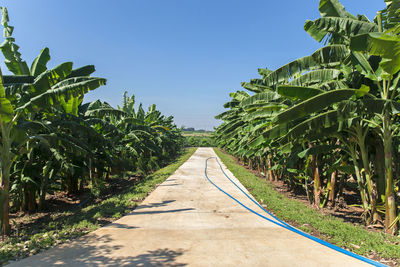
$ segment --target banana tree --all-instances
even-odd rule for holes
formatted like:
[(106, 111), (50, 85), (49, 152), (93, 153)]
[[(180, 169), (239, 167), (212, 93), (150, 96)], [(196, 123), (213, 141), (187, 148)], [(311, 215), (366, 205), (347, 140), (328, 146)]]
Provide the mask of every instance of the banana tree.
[(369, 71), (369, 73), (365, 73), (374, 83), (377, 87), (379, 93), (378, 97), (385, 102), (385, 108), (381, 113), (377, 113), (378, 122), (373, 125), (380, 129), (380, 134), (383, 143), (385, 156), (385, 165), (386, 185), (385, 200), (386, 214), (385, 227), (388, 232), (393, 233), (397, 232), (397, 225), (393, 224), (397, 216), (396, 205), (394, 193), (393, 178), (393, 126), (395, 106), (393, 104), (392, 100), (398, 101), (399, 97), (399, 81), (400, 59), (399, 55), (400, 47), (400, 38), (397, 33), (400, 33), (400, 25), (396, 25), (395, 27), (379, 33), (372, 33), (359, 35), (352, 38), (350, 46), (352, 50), (366, 53), (370, 56), (377, 56), (381, 58), (378, 69), (374, 70), (370, 64), (364, 61), (364, 65)]
[[(306, 22), (304, 28), (314, 38), (319, 42), (324, 41), (328, 44), (311, 55), (291, 62), (273, 71), (266, 69), (259, 69), (260, 79), (253, 79), (247, 83), (241, 83), (244, 88), (255, 93), (242, 101), (246, 109), (242, 109), (239, 116), (231, 119), (231, 115), (238, 115), (234, 108), (218, 116), (225, 121), (216, 131), (217, 141), (233, 153), (255, 157), (267, 151), (284, 148), (294, 149), (289, 155), (293, 155), (295, 150), (288, 142), (316, 142), (316, 148), (322, 143), (339, 141), (342, 151), (346, 151), (352, 160), (364, 208), (369, 214), (369, 222), (379, 220), (378, 210), (386, 212), (385, 221), (387, 231), (392, 233), (396, 231), (396, 215), (393, 185), (392, 157), (393, 153), (393, 134), (399, 128), (392, 125), (397, 122), (397, 99), (398, 45), (399, 1), (387, 1), (387, 8), (379, 12), (374, 21), (370, 21), (366, 16), (361, 15), (355, 16), (346, 11), (337, 0), (321, 0), (319, 7), (322, 18)], [(382, 177), (379, 147), (378, 135), (380, 134), (385, 151), (386, 181), (386, 193), (380, 198), (381, 180), (372, 177)], [(319, 198), (320, 182), (316, 177), (314, 181), (315, 199)], [(277, 102), (268, 98), (266, 92), (276, 92), (279, 96)], [(378, 144), (373, 148), (369, 148), (367, 138)], [(377, 200), (386, 202), (386, 209), (381, 207)], [(375, 151), (376, 157), (372, 161), (371, 150)], [(247, 145), (243, 139), (252, 139)], [(332, 177), (336, 176), (336, 171), (332, 171)], [(312, 161), (317, 158), (310, 155)], [(316, 167), (315, 173), (320, 172)]]
[(44, 49), (34, 61), (30, 71), (27, 66), (26, 62), (22, 60), (16, 44), (11, 36), (13, 28), (8, 25), (8, 13), (6, 9), (2, 7), (2, 23), (5, 28), (4, 33), (6, 40), (0, 47), (6, 59), (5, 63), (9, 70), (18, 76), (9, 76), (4, 79), (7, 83), (3, 83), (3, 76), (0, 71), (0, 85), (1, 117), (0, 126), (2, 134), (1, 139), (2, 150), (0, 159), (1, 169), (1, 187), (0, 191), (1, 199), (1, 213), (2, 231), (5, 235), (9, 233), (9, 202), (10, 170), (17, 156), (21, 155), (25, 150), (25, 144), (34, 139), (40, 140), (44, 142), (44, 138), (38, 135), (31, 134), (25, 131), (20, 129), (19, 125), (24, 121), (32, 121), (38, 113), (51, 107), (59, 103), (63, 103), (67, 102), (74, 97), (82, 95), (106, 83), (104, 78), (95, 78), (84, 76), (77, 76), (77, 72), (72, 70), (72, 63), (64, 63), (50, 70), (47, 70), (46, 64), (50, 58), (48, 49)]

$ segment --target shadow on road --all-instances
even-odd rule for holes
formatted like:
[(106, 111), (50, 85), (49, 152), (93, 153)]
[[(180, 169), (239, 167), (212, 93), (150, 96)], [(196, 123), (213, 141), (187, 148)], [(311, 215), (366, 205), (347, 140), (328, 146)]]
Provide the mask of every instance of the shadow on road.
[(135, 226), (130, 226), (126, 224), (123, 224), (114, 222), (114, 223), (109, 224), (103, 227), (106, 228), (113, 228), (128, 229), (135, 229), (140, 228)]
[[(174, 250), (166, 248), (161, 248), (156, 250), (152, 250), (135, 256), (115, 256), (122, 247), (121, 245), (110, 245), (115, 241), (108, 235), (104, 235), (102, 236), (86, 236), (75, 241), (39, 254), (31, 257), (29, 261), (24, 261), (23, 266), (29, 267), (50, 266), (60, 265), (61, 266), (169, 266), (173, 267), (186, 266), (187, 264), (177, 262), (177, 258), (186, 252), (182, 249)], [(132, 254), (136, 254), (133, 248), (132, 249)]]
[(184, 208), (186, 209), (182, 209), (166, 210), (161, 210), (147, 211), (137, 212), (135, 211), (125, 216), (130, 216), (142, 214), (156, 214), (169, 213), (173, 213), (187, 211), (196, 210), (192, 208)]
[(136, 207), (135, 211), (136, 210), (139, 210), (148, 208), (161, 207), (167, 206), (167, 205), (176, 201), (177, 200), (166, 200), (164, 201), (163, 201), (159, 203), (151, 203), (146, 205), (142, 204), (140, 206)]
[(174, 267), (185, 266), (188, 264), (180, 263), (176, 263), (176, 258), (184, 254), (184, 250), (180, 249), (175, 251), (167, 248), (163, 249), (159, 249), (152, 251), (146, 251), (148, 252), (142, 254), (135, 257), (133, 261), (131, 261), (132, 266), (167, 266)]
[(152, 210), (152, 208), (166, 207), (169, 204), (174, 202), (177, 200), (167, 200), (157, 203), (150, 203), (146, 205), (141, 205), (136, 208), (133, 212), (125, 216), (129, 216), (143, 214), (154, 214), (171, 213), (187, 211), (194, 210), (193, 208), (176, 209), (166, 210), (157, 210), (159, 209)]

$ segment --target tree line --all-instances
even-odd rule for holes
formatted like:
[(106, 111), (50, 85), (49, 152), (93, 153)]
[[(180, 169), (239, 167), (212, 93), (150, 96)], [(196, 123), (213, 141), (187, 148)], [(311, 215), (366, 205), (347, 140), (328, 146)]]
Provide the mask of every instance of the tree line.
[(88, 187), (93, 194), (97, 194), (111, 174), (119, 174), (125, 171), (138, 171), (146, 174), (155, 170), (175, 158), (183, 145), (182, 131), (175, 126), (172, 116), (166, 117), (153, 104), (146, 110), (140, 105), (135, 108), (135, 98), (124, 93), (122, 105), (115, 108), (109, 104), (99, 100), (89, 103), (83, 103), (84, 95), (88, 92), (106, 84), (106, 79), (90, 76), (95, 70), (93, 64), (75, 69), (72, 62), (66, 62), (50, 69), (46, 66), (50, 59), (49, 48), (44, 48), (30, 66), (24, 61), (12, 36), (14, 27), (10, 26), (7, 9), (3, 7), (1, 22), (4, 28), (4, 42), (0, 45), (0, 49), (5, 59), (5, 65), (13, 75), (2, 75), (0, 69), (0, 130), (1, 134), (0, 153), (0, 207), (1, 233), (8, 235), (10, 231), (10, 210), (33, 212), (44, 209), (46, 202), (46, 194), (50, 192), (64, 191), (70, 194), (76, 194)]
[(366, 224), (383, 223), (386, 232), (393, 234), (397, 232), (399, 221), (399, 195), (400, 172), (400, 141), (399, 136), (400, 90), (399, 85), (400, 73), (400, 0), (386, 1), (386, 8), (380, 10), (372, 22), (364, 15), (354, 15), (346, 11), (338, 0), (319, 0), (320, 19), (305, 21), (304, 29), (312, 38), (325, 45), (313, 53), (288, 63), (274, 70), (263, 68), (258, 70), (260, 77), (241, 84), (244, 89), (230, 94), (231, 101), (223, 105), (228, 110), (215, 117), (224, 121), (216, 131), (216, 142), (226, 150), (273, 180), (284, 180), (293, 191), (299, 190), (305, 193), (309, 201), (318, 208), (337, 204), (349, 179), (354, 181), (364, 211), (362, 217)]

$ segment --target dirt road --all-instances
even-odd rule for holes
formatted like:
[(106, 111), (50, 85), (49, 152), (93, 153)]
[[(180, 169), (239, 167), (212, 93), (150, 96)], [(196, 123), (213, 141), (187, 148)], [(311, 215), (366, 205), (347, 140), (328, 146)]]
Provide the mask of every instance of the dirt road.
[[(130, 214), (109, 225), (76, 240), (12, 264), (8, 266), (52, 266), (56, 265), (77, 266), (245, 266), (355, 266), (367, 264), (337, 252), (273, 224), (249, 212), (221, 192), (208, 182), (204, 176), (205, 160), (216, 155), (211, 148), (199, 148), (193, 156), (151, 194)], [(258, 207), (248, 199), (224, 177), (215, 160), (209, 160), (207, 175), (220, 187), (253, 209), (259, 211)], [(237, 181), (230, 172), (226, 171), (230, 177)]]

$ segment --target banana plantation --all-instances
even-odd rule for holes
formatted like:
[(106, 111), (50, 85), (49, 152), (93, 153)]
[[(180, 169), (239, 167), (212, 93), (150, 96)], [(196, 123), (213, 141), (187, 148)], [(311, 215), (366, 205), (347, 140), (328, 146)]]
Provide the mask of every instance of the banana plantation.
[(367, 225), (382, 224), (387, 233), (394, 234), (398, 232), (400, 204), (400, 132), (400, 72), (400, 1), (385, 0), (387, 8), (377, 12), (373, 22), (364, 15), (354, 15), (346, 11), (342, 4), (335, 0), (319, 0), (320, 19), (305, 22), (304, 29), (313, 38), (324, 45), (312, 54), (297, 59), (274, 70), (266, 68), (258, 69), (259, 77), (241, 84), (244, 89), (230, 94), (231, 100), (223, 106), (228, 110), (215, 117), (224, 121), (216, 130), (216, 141), (219, 146), (272, 181), (283, 180), (292, 191), (305, 194), (309, 202), (317, 208), (336, 206), (342, 197), (345, 188), (353, 186), (359, 197), (358, 204), (363, 208), (362, 218)]
[(102, 186), (112, 174), (120, 174), (126, 171), (136, 171), (147, 175), (174, 159), (182, 147), (183, 139), (181, 132), (175, 125), (172, 117), (166, 117), (153, 105), (146, 111), (141, 104), (135, 108), (135, 96), (124, 94), (122, 104), (116, 108), (99, 100), (89, 103), (83, 103), (84, 94), (107, 83), (105, 79), (91, 76), (95, 69), (93, 65), (74, 68), (72, 62), (65, 62), (53, 68), (46, 67), (50, 57), (49, 48), (44, 48), (30, 66), (23, 59), (12, 35), (14, 27), (10, 26), (7, 9), (2, 8), (2, 24), (4, 28), (4, 41), (0, 46), (7, 68), (12, 75), (0, 75), (0, 128), (1, 132), (0, 161), (0, 209), (1, 233), (7, 236), (10, 232), (10, 213), (20, 211), (32, 213), (44, 209), (46, 205), (46, 194), (52, 192), (65, 192), (69, 194), (77, 194), (86, 188), (96, 195), (101, 193)]

